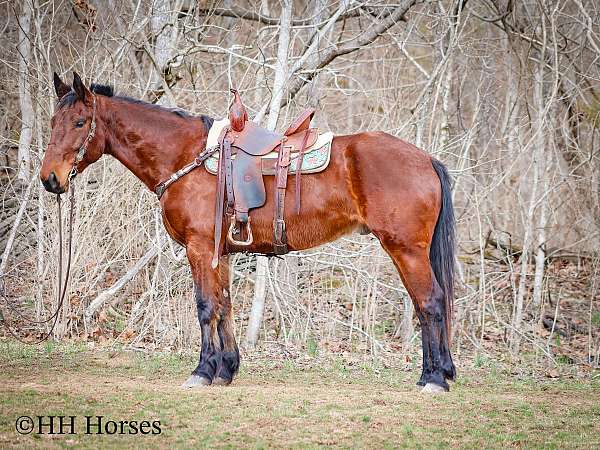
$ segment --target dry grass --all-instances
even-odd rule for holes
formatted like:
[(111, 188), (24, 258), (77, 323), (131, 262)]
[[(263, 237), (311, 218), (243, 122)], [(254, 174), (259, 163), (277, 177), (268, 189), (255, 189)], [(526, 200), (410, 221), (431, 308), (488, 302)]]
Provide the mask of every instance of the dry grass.
[[(348, 448), (435, 447), (483, 447), (590, 448), (600, 446), (600, 381), (598, 377), (551, 379), (511, 376), (510, 372), (462, 368), (461, 377), (449, 394), (434, 397), (422, 396), (414, 386), (416, 373), (357, 364), (344, 359), (268, 360), (262, 357), (248, 357), (235, 384), (227, 388), (215, 387), (185, 392), (178, 387), (195, 363), (192, 358), (170, 355), (148, 356), (126, 352), (88, 351), (81, 347), (49, 345), (39, 349), (3, 342), (0, 359), (3, 375), (0, 414), (0, 446), (4, 448), (122, 447), (153, 448), (179, 447), (286, 448), (331, 446)], [(162, 433), (157, 436), (86, 435), (42, 436), (20, 436), (14, 429), (17, 416), (52, 415), (76, 415), (83, 423), (85, 415), (99, 415), (116, 420), (160, 420)]]

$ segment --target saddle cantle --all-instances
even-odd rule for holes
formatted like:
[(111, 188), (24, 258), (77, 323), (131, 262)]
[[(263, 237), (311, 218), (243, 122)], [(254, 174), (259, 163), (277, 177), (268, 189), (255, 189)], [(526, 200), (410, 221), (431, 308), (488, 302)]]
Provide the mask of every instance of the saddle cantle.
[[(282, 134), (265, 129), (248, 120), (247, 113), (237, 90), (233, 89), (234, 98), (229, 113), (229, 125), (224, 127), (220, 133), (218, 141), (219, 149), (217, 175), (217, 191), (215, 213), (215, 246), (212, 264), (216, 268), (221, 251), (220, 244), (223, 218), (229, 218), (229, 226), (225, 244), (241, 247), (250, 245), (253, 241), (249, 213), (251, 209), (263, 207), (266, 202), (266, 195), (263, 177), (265, 169), (276, 176), (275, 199), (273, 253), (278, 255), (287, 253), (287, 241), (284, 217), (284, 202), (289, 170), (293, 153), (295, 162), (296, 190), (296, 212), (300, 212), (300, 179), (305, 150), (313, 146), (318, 139), (318, 129), (310, 129), (310, 122), (315, 113), (315, 109), (307, 109)], [(272, 157), (269, 162), (265, 155), (276, 154), (275, 164)]]

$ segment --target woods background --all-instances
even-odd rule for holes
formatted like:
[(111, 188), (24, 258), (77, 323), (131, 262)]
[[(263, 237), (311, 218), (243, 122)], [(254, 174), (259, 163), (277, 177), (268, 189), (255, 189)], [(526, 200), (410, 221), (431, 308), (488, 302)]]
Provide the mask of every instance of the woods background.
[[(31, 318), (45, 318), (56, 308), (57, 230), (55, 197), (44, 191), (37, 177), (54, 107), (53, 70), (69, 81), (75, 69), (89, 82), (114, 85), (117, 93), (220, 118), (226, 116), (231, 82), (240, 89), (251, 116), (281, 127), (306, 105), (319, 109), (315, 125), (338, 134), (380, 129), (418, 145), (443, 161), (453, 173), (459, 249), (454, 335), (455, 359), (471, 355), (479, 366), (491, 358), (529, 363), (597, 366), (600, 355), (600, 151), (600, 5), (595, 0), (517, 0), (369, 1), (283, 0), (200, 2), (181, 0), (19, 0), (0, 3), (0, 126), (1, 186), (0, 243), (3, 322), (25, 339), (33, 339), (49, 328), (28, 323), (8, 305)], [(161, 223), (158, 200), (115, 160), (105, 156), (78, 179), (73, 262), (69, 294), (53, 334), (56, 339), (76, 339), (144, 349), (196, 351), (200, 340), (190, 275), (183, 250), (168, 238)], [(271, 260), (242, 255), (233, 256), (233, 292), (237, 332), (246, 349), (257, 344), (271, 352), (314, 355), (327, 352), (397, 364), (414, 364), (419, 334), (409, 299), (391, 262), (373, 236), (352, 235), (324, 247)]]

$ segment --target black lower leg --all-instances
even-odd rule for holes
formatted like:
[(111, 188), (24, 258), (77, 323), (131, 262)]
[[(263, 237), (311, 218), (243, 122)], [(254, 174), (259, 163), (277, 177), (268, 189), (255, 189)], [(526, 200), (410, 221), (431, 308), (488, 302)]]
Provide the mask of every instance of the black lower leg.
[(427, 383), (432, 371), (432, 367), (430, 345), (429, 327), (423, 325), (425, 321), (421, 314), (417, 312), (421, 325), (422, 342), (422, 346), (423, 364), (421, 376), (416, 385), (425, 386)]
[(452, 358), (449, 347), (449, 343), (448, 328), (447, 328), (444, 320), (441, 327), (441, 337), (440, 341), (441, 359), (442, 369), (444, 373), (445, 378), (450, 380), (454, 380), (456, 375), (456, 370)]
[(196, 289), (197, 312), (202, 336), (202, 343), (199, 364), (193, 372), (193, 374), (200, 376), (211, 382), (215, 376), (221, 365), (222, 358), (221, 345), (217, 331), (217, 325), (218, 321), (213, 306), (213, 302), (204, 298), (200, 290)]
[(240, 356), (233, 332), (230, 328), (230, 324), (226, 323), (227, 319), (222, 319), (218, 326), (218, 333), (222, 350), (222, 363), (218, 371), (216, 376), (222, 380), (225, 384), (229, 384), (233, 379), (239, 368), (240, 362)]
[[(455, 368), (449, 350), (449, 343), (447, 333), (445, 307), (443, 294), (437, 283), (432, 294), (428, 300), (422, 307), (419, 317), (421, 321), (423, 337), (423, 342), (424, 368), (422, 377), (418, 384), (433, 383), (449, 390), (447, 379), (453, 380), (455, 376)], [(430, 364), (428, 368), (426, 364)]]
[(199, 363), (195, 370), (194, 369), (193, 374), (198, 375), (210, 381), (213, 380), (222, 363), (222, 353), (220, 348), (214, 340), (213, 337), (216, 333), (212, 324), (201, 324), (202, 338), (202, 345)]

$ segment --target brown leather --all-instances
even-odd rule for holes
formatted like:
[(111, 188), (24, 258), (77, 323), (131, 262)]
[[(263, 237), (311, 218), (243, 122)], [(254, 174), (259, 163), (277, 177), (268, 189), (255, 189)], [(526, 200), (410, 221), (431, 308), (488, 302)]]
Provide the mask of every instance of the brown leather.
[(285, 136), (290, 136), (305, 130), (309, 129), (311, 121), (315, 113), (315, 108), (308, 108), (301, 113), (298, 117), (288, 128), (284, 133)]
[[(283, 138), (286, 145), (291, 146), (291, 152), (296, 153), (299, 151), (306, 132), (300, 132), (294, 135), (285, 137), (280, 134), (276, 134), (278, 139), (272, 148), (270, 144), (260, 149), (255, 148), (258, 146), (250, 146), (250, 152), (248, 150), (251, 140), (246, 136), (251, 136), (252, 132), (247, 135), (245, 131), (242, 133), (231, 133), (230, 136), (234, 138), (238, 135), (238, 140), (233, 142), (232, 151), (233, 154), (237, 155), (239, 149), (246, 153), (256, 156), (264, 156), (271, 152), (276, 151), (278, 146)], [(305, 147), (306, 148), (310, 147), (315, 144), (318, 138), (318, 128), (308, 129), (309, 133)], [(247, 125), (250, 124), (256, 125), (249, 121)], [(267, 151), (268, 147), (271, 150)]]
[(230, 146), (230, 142), (224, 138), (226, 131), (224, 129), (219, 140), (222, 144), (219, 149), (220, 153), (217, 177), (217, 190), (215, 204), (215, 222), (214, 245), (213, 257), (212, 260), (211, 265), (213, 269), (217, 267), (221, 253), (221, 242), (222, 226), (224, 217), (225, 189), (225, 180), (226, 176), (225, 171), (225, 166), (228, 162), (225, 156), (225, 148)]
[(238, 151), (235, 159), (233, 163), (233, 190), (235, 198), (235, 207), (236, 218), (239, 222), (246, 223), (248, 220), (248, 210), (263, 206), (266, 201), (266, 194), (264, 184), (262, 177), (261, 162), (261, 158), (256, 156), (249, 155), (243, 151)]
[(298, 152), (301, 147), (306, 135), (306, 130), (309, 133), (306, 141), (305, 148), (307, 148), (315, 144), (318, 137), (318, 129), (314, 129), (304, 130), (290, 136), (286, 136), (285, 140), (285, 144), (291, 147), (293, 152)]
[(273, 226), (274, 232), (273, 248), (276, 255), (286, 254), (288, 252), (284, 216), (285, 195), (286, 191), (288, 170), (290, 162), (290, 148), (283, 143), (279, 149), (275, 188), (275, 210)]
[(246, 110), (241, 100), (239, 93), (235, 88), (230, 90), (234, 95), (234, 99), (229, 111), (229, 119), (232, 130), (240, 132), (245, 128), (245, 124), (248, 120), (248, 115)]
[(226, 186), (227, 198), (227, 207), (226, 214), (229, 216), (234, 213), (234, 202), (233, 171), (232, 151), (231, 146), (231, 142), (228, 136), (223, 140), (223, 144), (222, 146), (224, 150), (222, 154), (224, 158), (224, 170), (225, 176), (224, 181)]
[(304, 152), (306, 148), (308, 140), (310, 134), (310, 130), (306, 130), (298, 153), (296, 167), (299, 169), (296, 171), (295, 184), (295, 193), (296, 213), (300, 215), (301, 199), (300, 195), (301, 185), (300, 183), (302, 170), (301, 171), (303, 160)]
[(231, 131), (229, 137), (232, 141), (234, 147), (238, 148), (251, 155), (260, 156), (267, 154), (274, 150), (281, 141), (283, 137), (280, 133), (273, 132), (263, 128), (252, 122), (246, 122), (242, 131)]
[[(267, 130), (247, 120), (247, 113), (236, 90), (231, 90), (234, 94), (234, 100), (230, 108), (230, 126), (225, 128), (218, 139), (220, 146), (217, 195), (215, 213), (215, 253), (212, 264), (218, 264), (223, 217), (227, 216), (230, 220), (230, 231), (225, 240), (237, 246), (252, 244), (249, 210), (262, 207), (266, 202), (266, 195), (263, 177), (264, 170), (269, 170), (276, 176), (275, 191), (275, 206), (273, 226), (273, 252), (278, 255), (287, 253), (287, 240), (285, 230), (284, 207), (291, 152), (298, 153), (298, 163), (301, 168), (304, 150), (315, 143), (318, 137), (318, 129), (309, 129), (310, 121), (315, 111), (311, 109), (304, 111), (283, 134)], [(297, 174), (296, 183), (296, 207), (299, 212), (300, 206), (300, 179)], [(262, 156), (274, 151), (278, 153), (277, 161), (263, 159)], [(242, 239), (242, 229), (246, 230), (247, 240)], [(224, 202), (227, 202), (227, 208), (224, 212)]]

